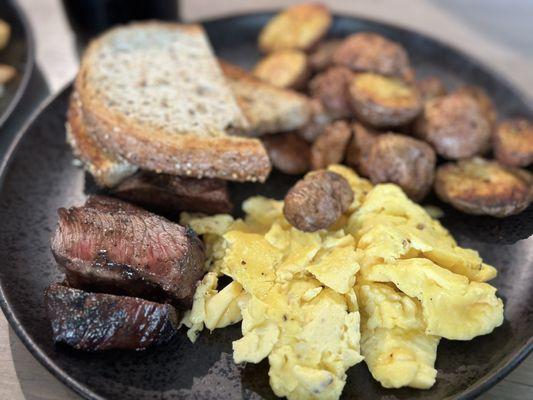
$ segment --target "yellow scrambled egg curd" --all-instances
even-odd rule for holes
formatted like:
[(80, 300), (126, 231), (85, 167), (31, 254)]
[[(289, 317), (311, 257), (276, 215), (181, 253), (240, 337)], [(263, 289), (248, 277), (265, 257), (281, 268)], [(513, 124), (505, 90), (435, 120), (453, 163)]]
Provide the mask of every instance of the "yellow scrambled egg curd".
[[(270, 384), (275, 394), (290, 399), (338, 399), (345, 384), (347, 369), (364, 359), (373, 377), (387, 388), (412, 387), (426, 390), (433, 385), (437, 374), (434, 366), (439, 338), (465, 340), (490, 332), (503, 321), (503, 303), (495, 296), (495, 288), (484, 282), (496, 276), (496, 270), (483, 262), (476, 251), (461, 248), (445, 228), (422, 208), (408, 199), (398, 186), (390, 184), (373, 186), (345, 166), (335, 165), (328, 168), (345, 177), (354, 191), (354, 199), (348, 211), (329, 229), (311, 233), (299, 231), (288, 223), (282, 214), (283, 202), (260, 197), (252, 197), (243, 203), (245, 219), (234, 219), (228, 215), (205, 216), (183, 213), (181, 222), (189, 225), (203, 237), (207, 250), (206, 275), (197, 288), (192, 309), (184, 316), (183, 323), (189, 327), (188, 336), (193, 342), (204, 327), (211, 330), (242, 321), (242, 338), (233, 343), (234, 361), (258, 363), (268, 357)], [(222, 274), (231, 277), (233, 282), (219, 290), (218, 279)]]

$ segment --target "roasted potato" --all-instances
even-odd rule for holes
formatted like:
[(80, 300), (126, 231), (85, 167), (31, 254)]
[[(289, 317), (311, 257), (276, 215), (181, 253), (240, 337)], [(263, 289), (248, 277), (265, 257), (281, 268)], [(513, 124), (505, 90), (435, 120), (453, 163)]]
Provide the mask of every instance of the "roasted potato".
[(332, 22), (332, 18), (329, 9), (320, 4), (298, 4), (290, 7), (273, 17), (261, 31), (259, 37), (259, 47), (261, 51), (266, 52), (289, 49), (309, 50), (326, 34)]
[(293, 132), (288, 132), (272, 135), (263, 136), (261, 139), (266, 149), (272, 164), (275, 168), (286, 174), (303, 174), (309, 170), (310, 156), (310, 146), (306, 141)]
[(316, 72), (322, 71), (332, 65), (333, 61), (333, 55), (339, 46), (342, 41), (341, 39), (329, 39), (331, 40), (326, 40), (318, 44), (316, 48), (309, 56), (309, 65), (311, 69)]
[(9, 41), (11, 33), (11, 30), (10, 25), (3, 20), (0, 19), (0, 50), (4, 48), (7, 44)]
[(490, 215), (496, 217), (504, 217), (518, 213), (527, 208), (532, 199), (533, 178), (530, 173), (524, 170), (503, 166), (495, 161), (490, 161), (477, 157), (471, 159), (458, 161), (457, 163), (448, 163), (441, 166), (437, 169), (435, 184), (436, 193), (442, 200), (449, 203), (456, 208), (466, 213), (482, 215)]
[(319, 136), (323, 133), (325, 128), (332, 120), (330, 116), (326, 111), (322, 103), (319, 99), (311, 98), (310, 101), (311, 112), (311, 116), (310, 120), (307, 125), (300, 129), (296, 131), (298, 135), (308, 142), (313, 143), (316, 139)]
[(361, 32), (349, 36), (342, 42), (333, 55), (333, 63), (344, 66), (356, 72), (370, 72), (384, 75), (397, 77), (408, 80), (413, 80), (413, 72), (410, 66), (408, 56), (405, 50), (401, 45), (378, 34), (369, 32)]
[(344, 118), (348, 117), (352, 115), (352, 111), (350, 107), (350, 103), (348, 89), (350, 83), (353, 79), (354, 75), (350, 70), (344, 67), (331, 67), (317, 75), (310, 81), (309, 88), (310, 94), (321, 101), (326, 111), (333, 119)]
[(304, 86), (309, 75), (309, 69), (307, 63), (307, 55), (303, 52), (299, 50), (280, 50), (267, 55), (255, 65), (253, 75), (260, 79), (277, 87), (298, 89)]
[(417, 136), (431, 144), (439, 155), (447, 159), (463, 159), (482, 154), (488, 150), (491, 135), (488, 121), (483, 115), (476, 101), (469, 95), (458, 92), (436, 98), (425, 103), (422, 115), (415, 123), (414, 132)]
[(417, 81), (417, 86), (423, 101), (425, 102), (434, 98), (445, 95), (447, 94), (447, 90), (444, 84), (441, 79), (435, 76), (430, 76)]
[(408, 136), (392, 133), (387, 133), (378, 136), (370, 148), (370, 152), (366, 158), (364, 169), (373, 183), (394, 183), (401, 187), (406, 194), (414, 201), (421, 201), (429, 192), (434, 180), (436, 161), (436, 155), (433, 149), (426, 143)]
[(368, 162), (368, 158), (370, 154), (370, 149), (375, 142), (378, 136), (376, 132), (370, 130), (359, 123), (353, 123), (351, 127), (352, 129), (352, 137), (346, 152), (346, 164), (354, 169), (362, 175), (368, 177), (369, 173), (367, 169)]
[(523, 166), (527, 166), (533, 163), (533, 122), (525, 119), (516, 118), (504, 121), (499, 124), (493, 135), (493, 148), (495, 157), (502, 163), (506, 165), (518, 167)]
[(326, 126), (323, 133), (321, 134), (313, 144), (311, 148), (311, 169), (322, 169), (332, 164), (339, 164), (344, 158), (348, 144), (351, 138), (352, 134), (350, 127), (346, 121), (336, 121)]
[(497, 114), (495, 106), (493, 102), (487, 93), (484, 89), (478, 86), (470, 85), (464, 85), (455, 90), (458, 93), (469, 95), (475, 100), (480, 108), (482, 113), (487, 120), (492, 130), (496, 122), (497, 118)]
[(347, 180), (339, 174), (329, 171), (320, 170), (308, 173), (304, 178), (296, 183), (289, 191), (284, 200), (283, 213), (288, 222), (296, 228), (307, 232), (311, 232), (327, 228), (336, 222), (343, 212), (345, 212), (353, 201), (354, 194)]
[(403, 125), (410, 122), (420, 113), (422, 106), (421, 98), (416, 87), (405, 82), (397, 78), (388, 77), (372, 73), (357, 73), (350, 83), (349, 88), (350, 102), (355, 115), (363, 122), (377, 128), (392, 127)]
[(12, 79), (16, 76), (16, 69), (13, 67), (9, 65), (4, 64), (0, 64), (0, 85), (2, 85), (6, 83)]

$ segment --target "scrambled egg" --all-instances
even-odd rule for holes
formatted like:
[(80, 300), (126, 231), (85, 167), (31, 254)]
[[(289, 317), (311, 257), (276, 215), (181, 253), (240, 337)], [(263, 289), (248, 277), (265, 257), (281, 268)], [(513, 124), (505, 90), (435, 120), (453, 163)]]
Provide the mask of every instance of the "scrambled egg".
[[(228, 215), (205, 216), (183, 213), (181, 221), (202, 235), (207, 248), (206, 275), (196, 290), (193, 306), (182, 321), (188, 328), (189, 339), (194, 342), (204, 327), (212, 331), (241, 321), (242, 338), (233, 343), (234, 361), (258, 363), (268, 358), (270, 383), (275, 394), (290, 399), (339, 399), (346, 381), (346, 370), (364, 359), (374, 378), (387, 388), (412, 387), (426, 390), (434, 384), (437, 373), (434, 367), (440, 337), (455, 340), (466, 340), (489, 333), (503, 322), (503, 303), (495, 295), (495, 288), (484, 282), (496, 276), (496, 269), (482, 262), (477, 252), (459, 247), (447, 230), (421, 207), (410, 201), (397, 186), (389, 184), (373, 186), (345, 166), (329, 167), (347, 179), (355, 194), (349, 210), (329, 229), (310, 233), (297, 230), (284, 219), (282, 202), (254, 196), (243, 203), (244, 219), (234, 219)], [(222, 288), (218, 288), (221, 275), (230, 276), (233, 282)]]

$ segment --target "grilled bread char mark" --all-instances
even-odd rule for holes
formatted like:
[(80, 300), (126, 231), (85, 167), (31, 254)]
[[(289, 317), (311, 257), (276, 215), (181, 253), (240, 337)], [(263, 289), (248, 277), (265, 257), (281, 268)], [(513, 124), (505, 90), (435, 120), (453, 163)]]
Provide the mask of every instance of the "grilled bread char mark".
[(53, 338), (56, 343), (65, 343), (79, 350), (94, 351), (113, 349), (127, 349), (142, 350), (152, 345), (168, 341), (177, 332), (178, 320), (176, 310), (169, 304), (160, 304), (138, 298), (97, 293), (91, 293), (69, 287), (56, 283), (49, 286), (45, 291), (45, 307), (52, 324)]
[(196, 284), (204, 273), (205, 252), (202, 242), (192, 230), (171, 222), (166, 219), (124, 202), (101, 196), (91, 196), (84, 206), (58, 209), (59, 223), (52, 240), (52, 251), (59, 265), (65, 269), (68, 283), (72, 286), (84, 289), (136, 296), (158, 301), (169, 302), (179, 307), (187, 307), (191, 305)]

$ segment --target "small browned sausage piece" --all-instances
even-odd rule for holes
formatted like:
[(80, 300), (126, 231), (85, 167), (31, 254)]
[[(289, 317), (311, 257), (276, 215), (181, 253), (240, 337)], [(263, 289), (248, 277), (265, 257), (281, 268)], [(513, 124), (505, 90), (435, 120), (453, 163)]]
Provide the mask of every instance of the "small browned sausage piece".
[(296, 131), (298, 135), (308, 142), (312, 143), (323, 133), (325, 128), (332, 120), (320, 100), (315, 98), (311, 98), (309, 103), (311, 110), (311, 116), (310, 120), (307, 125), (301, 128)]
[(352, 109), (357, 117), (362, 121), (374, 127), (380, 128), (401, 126), (410, 122), (419, 114), (422, 108), (422, 102), (416, 87), (398, 79), (372, 73), (359, 73), (354, 76), (349, 86), (349, 92)]
[(288, 132), (272, 135), (263, 136), (261, 139), (266, 149), (273, 166), (282, 172), (288, 174), (303, 174), (309, 170), (310, 150), (309, 144), (303, 139), (293, 132)]
[(429, 76), (418, 81), (417, 86), (423, 101), (425, 102), (434, 98), (445, 95), (447, 94), (447, 90), (444, 84), (441, 79), (435, 76)]
[(414, 125), (414, 133), (420, 138), (431, 144), (439, 155), (448, 159), (461, 159), (483, 154), (489, 147), (491, 134), (488, 123), (475, 100), (471, 96), (460, 93), (453, 93), (448, 95), (439, 97), (429, 101), (425, 104), (423, 113)]
[(311, 169), (322, 169), (327, 167), (328, 165), (340, 163), (344, 158), (348, 144), (352, 135), (350, 127), (346, 121), (336, 121), (326, 126), (323, 133), (321, 134), (313, 144), (311, 148)]
[(326, 40), (318, 44), (316, 48), (309, 56), (309, 64), (310, 68), (314, 71), (321, 71), (332, 65), (333, 61), (333, 55), (334, 53), (342, 42), (342, 39), (329, 39), (331, 40)]
[(493, 128), (495, 124), (497, 119), (497, 115), (496, 108), (490, 97), (484, 89), (478, 86), (470, 85), (466, 85), (458, 88), (456, 92), (471, 96), (478, 104), (482, 113), (487, 120), (491, 129)]
[(521, 166), (525, 167), (533, 163), (533, 122), (523, 119), (512, 119), (501, 122), (493, 134), (493, 145), (495, 157), (501, 162), (506, 165), (519, 167)]
[(321, 170), (308, 173), (303, 179), (299, 181), (290, 189), (285, 198), (283, 212), (288, 222), (296, 228), (307, 232), (311, 232), (330, 227), (348, 208), (352, 202), (354, 197), (353, 192), (345, 178), (333, 172)]
[(527, 171), (503, 166), (495, 161), (489, 161), (478, 157), (471, 159), (458, 161), (457, 163), (448, 163), (441, 166), (437, 169), (435, 184), (436, 193), (442, 200), (449, 203), (456, 208), (466, 213), (481, 215), (489, 215), (497, 217), (504, 217), (518, 213), (528, 207), (532, 200), (533, 194), (533, 176)]
[(333, 60), (335, 64), (344, 66), (356, 72), (371, 72), (400, 78), (410, 80), (413, 74), (410, 68), (408, 56), (404, 48), (400, 44), (390, 40), (378, 34), (367, 32), (362, 32), (348, 36), (341, 44), (335, 52), (333, 56)]
[(353, 73), (348, 69), (344, 67), (331, 67), (316, 76), (310, 81), (309, 88), (311, 96), (319, 99), (322, 103), (327, 111), (333, 119), (349, 117), (352, 113), (350, 106), (348, 91), (348, 87), (353, 77)]
[(394, 183), (401, 187), (410, 198), (415, 201), (420, 201), (428, 194), (433, 183), (436, 163), (436, 156), (434, 150), (426, 143), (404, 135), (389, 133), (379, 136), (371, 147), (365, 168), (372, 182), (376, 184), (387, 182)]
[(370, 149), (375, 142), (378, 136), (376, 132), (370, 130), (359, 123), (352, 123), (352, 138), (348, 146), (346, 154), (346, 164), (353, 168), (362, 175), (368, 177), (369, 173), (367, 169), (368, 162), (368, 158), (370, 154)]

